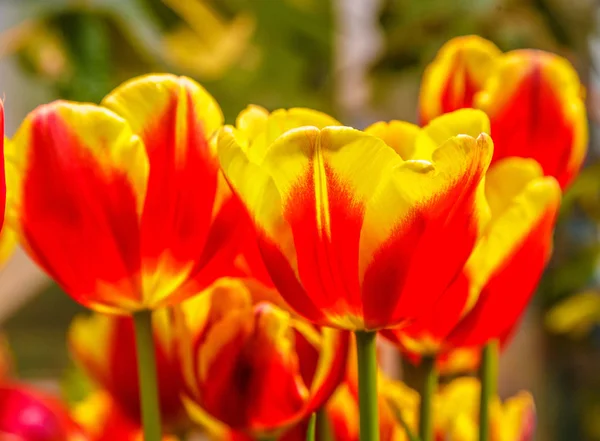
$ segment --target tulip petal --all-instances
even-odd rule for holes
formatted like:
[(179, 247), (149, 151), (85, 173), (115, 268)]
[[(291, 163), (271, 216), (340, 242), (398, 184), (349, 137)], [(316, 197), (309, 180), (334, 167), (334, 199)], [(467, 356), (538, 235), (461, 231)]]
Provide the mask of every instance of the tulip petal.
[[(486, 114), (480, 110), (474, 109), (460, 109), (440, 116), (434, 119), (425, 126), (422, 130), (419, 137), (416, 141), (417, 145), (422, 142), (428, 142), (420, 138), (426, 137), (434, 141), (433, 145), (438, 146), (442, 145), (447, 139), (460, 134), (467, 135), (475, 138), (482, 133), (491, 134), (490, 121)], [(418, 159), (428, 159), (426, 158), (415, 158)]]
[(307, 415), (320, 408), (323, 404), (333, 393), (342, 380), (346, 372), (350, 339), (350, 333), (328, 328), (322, 328), (321, 332), (323, 336), (319, 350), (319, 358), (311, 386), (311, 398), (307, 404), (304, 414)]
[[(363, 276), (362, 289), (365, 320), (369, 329), (388, 327), (407, 319), (414, 319), (432, 306), (459, 273), (470, 254), (480, 228), (481, 218), (489, 216), (489, 208), (479, 196), (483, 189), (482, 180), (491, 158), (493, 148), (490, 137), (482, 133), (478, 139), (463, 135), (450, 139), (433, 153), (433, 163), (425, 161), (408, 161), (399, 166), (368, 203), (361, 237), (360, 272)], [(435, 271), (435, 277), (431, 277), (431, 271)]]
[[(213, 133), (222, 125), (223, 117), (218, 104), (205, 90), (191, 79), (169, 75), (148, 75), (123, 84), (104, 99), (103, 104), (125, 118), (143, 140), (150, 162), (150, 172), (141, 228), (144, 284), (144, 293), (151, 308), (178, 302), (214, 280), (207, 273), (215, 274), (234, 252), (230, 241), (241, 216), (236, 211), (242, 209), (231, 202), (231, 196), (225, 181), (221, 182), (219, 167), (215, 152), (209, 141)], [(182, 287), (189, 279), (206, 279), (186, 291)]]
[(250, 106), (241, 112), (236, 121), (236, 127), (248, 142), (247, 153), (253, 162), (261, 164), (267, 152), (267, 150), (276, 139), (287, 131), (301, 127), (308, 126), (316, 127), (320, 129), (330, 126), (337, 126), (341, 125), (338, 121), (326, 114), (311, 109), (303, 108), (279, 109), (269, 114), (265, 109), (257, 106)]
[[(561, 192), (557, 181), (550, 177), (534, 179), (527, 184), (521, 193), (492, 220), (488, 231), (475, 249), (466, 267), (467, 272), (472, 280), (472, 291), (482, 291), (474, 306), (461, 321), (448, 338), (449, 344), (455, 347), (484, 344), (490, 339), (499, 338), (510, 330), (522, 313), (533, 293), (551, 252), (551, 240), (555, 221), (560, 203)], [(496, 181), (499, 185), (519, 173), (512, 173), (508, 163), (496, 173), (491, 173), (491, 182)]]
[(563, 189), (569, 184), (580, 167), (586, 153), (588, 141), (588, 130), (585, 106), (582, 97), (582, 87), (576, 72), (567, 60), (553, 54), (532, 50), (519, 50), (510, 52), (500, 58), (494, 71), (482, 89), (475, 97), (474, 106), (486, 112), (490, 116), (492, 133), (495, 144), (494, 160), (512, 156), (528, 157), (536, 159), (542, 167), (545, 174), (556, 177)]
[(145, 194), (148, 165), (143, 146), (124, 120), (108, 110), (92, 105), (68, 103), (59, 101), (38, 108), (29, 115), (19, 129), (7, 154), (9, 181), (15, 185), (11, 199), (15, 204), (18, 233), (32, 258), (76, 300), (93, 309), (117, 312), (130, 312), (144, 307), (139, 279), (140, 265), (139, 218)]
[(288, 314), (267, 304), (258, 304), (254, 310), (231, 312), (211, 328), (198, 355), (200, 391), (199, 398), (203, 407), (214, 416), (234, 429), (245, 429), (260, 432), (282, 427), (286, 421), (293, 421), (304, 405), (308, 392), (298, 373), (298, 360), (293, 349), (293, 333), (289, 323), (290, 318)]
[(421, 130), (418, 126), (404, 121), (393, 120), (389, 122), (377, 122), (365, 129), (365, 133), (375, 136), (382, 140), (396, 151), (401, 158), (405, 160), (414, 159), (422, 159), (431, 160), (431, 152), (435, 146), (429, 148), (423, 153), (416, 150), (416, 140)]
[(474, 35), (455, 38), (447, 42), (439, 51), (434, 60), (425, 70), (422, 80), (419, 99), (419, 111), (420, 121), (423, 126), (438, 116), (462, 108), (472, 107), (474, 96), (483, 86), (488, 76), (493, 69), (497, 58), (501, 55), (501, 51), (491, 42), (480, 37)]

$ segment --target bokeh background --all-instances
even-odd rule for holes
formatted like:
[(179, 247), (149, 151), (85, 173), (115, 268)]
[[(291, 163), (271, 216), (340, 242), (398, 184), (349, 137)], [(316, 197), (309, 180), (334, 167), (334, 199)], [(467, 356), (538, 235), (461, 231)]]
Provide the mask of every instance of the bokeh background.
[[(503, 50), (530, 47), (561, 53), (575, 65), (586, 87), (591, 131), (591, 144), (585, 170), (566, 196), (556, 234), (554, 258), (515, 338), (502, 359), (500, 394), (507, 396), (525, 388), (533, 391), (538, 408), (537, 440), (556, 441), (600, 440), (600, 275), (598, 271), (600, 207), (600, 166), (596, 132), (600, 117), (600, 2), (591, 0), (71, 0), (0, 0), (0, 95), (5, 97), (7, 133), (11, 137), (23, 117), (37, 105), (59, 98), (95, 102), (125, 79), (148, 72), (171, 72), (190, 76), (201, 82), (219, 101), (229, 124), (249, 102), (271, 108), (305, 106), (328, 112), (346, 124), (361, 128), (377, 120), (401, 119), (415, 122), (420, 78), (424, 68), (444, 42), (455, 36), (474, 33), (494, 41)], [(66, 351), (65, 334), (73, 315), (82, 310), (31, 264), (20, 251), (0, 274), (0, 327), (4, 329), (20, 374), (30, 381), (63, 386), (67, 395), (75, 393), (76, 376)], [(392, 360), (387, 369), (400, 370)]]

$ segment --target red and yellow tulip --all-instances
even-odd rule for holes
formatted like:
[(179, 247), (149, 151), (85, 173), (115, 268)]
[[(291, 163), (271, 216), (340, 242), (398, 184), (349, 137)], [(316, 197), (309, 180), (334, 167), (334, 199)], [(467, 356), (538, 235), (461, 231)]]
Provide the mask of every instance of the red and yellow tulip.
[[(111, 394), (105, 391), (99, 390), (88, 397), (73, 409), (72, 414), (74, 418), (85, 430), (88, 437), (89, 441), (144, 441), (142, 430), (138, 422), (130, 419), (122, 413), (121, 408), (117, 403), (115, 403)], [(176, 439), (170, 436), (164, 436), (162, 441), (176, 441)]]
[[(459, 441), (476, 441), (478, 437), (480, 384), (476, 379), (468, 377), (462, 377), (441, 388), (434, 403), (435, 421), (435, 433), (436, 441), (444, 441), (449, 439)], [(535, 428), (535, 407), (532, 396), (526, 392), (521, 392), (502, 403), (497, 396), (493, 397), (490, 403), (490, 441), (529, 441), (533, 439)]]
[(0, 387), (0, 439), (24, 441), (90, 441), (83, 429), (72, 419), (67, 409), (59, 400), (52, 396), (27, 386), (11, 383), (3, 383)]
[[(507, 158), (493, 164), (487, 173), (481, 196), (485, 200), (489, 213), (479, 235), (469, 251), (470, 255), (458, 276), (443, 292), (434, 305), (411, 323), (393, 330), (385, 330), (384, 334), (410, 352), (433, 355), (447, 349), (449, 335), (459, 322), (463, 323), (465, 315), (490, 301), (486, 291), (495, 286), (505, 290), (499, 299), (497, 293), (492, 293), (495, 314), (477, 324), (479, 328), (472, 331), (483, 344), (497, 332), (501, 332), (506, 324), (516, 321), (533, 292), (550, 254), (552, 234), (561, 194), (559, 185), (553, 177), (544, 177), (540, 166), (534, 160), (521, 158)], [(408, 134), (420, 130), (401, 122), (379, 123), (367, 129), (367, 133), (374, 133), (386, 140), (391, 145), (404, 146), (409, 157), (424, 157), (428, 154), (423, 148), (423, 136), (433, 140), (432, 146), (447, 138), (449, 131), (474, 135), (481, 132), (489, 132), (489, 121), (483, 111), (464, 109), (437, 118), (420, 131), (420, 138), (411, 141)], [(526, 268), (520, 263), (519, 258), (527, 260)], [(511, 297), (511, 302), (506, 301), (507, 292)], [(509, 284), (518, 286), (507, 288)]]
[(100, 106), (59, 101), (39, 107), (29, 114), (15, 135), (9, 157), (14, 167), (10, 168), (15, 214), (14, 223), (24, 246), (32, 258), (78, 302), (97, 311), (126, 314), (146, 309), (154, 309), (178, 302), (211, 283), (231, 262), (236, 253), (236, 236), (245, 234), (243, 208), (232, 195), (220, 172), (215, 150), (210, 143), (210, 138), (223, 122), (221, 110), (213, 98), (198, 84), (187, 78), (168, 75), (149, 75), (128, 81), (109, 94)]
[(271, 303), (255, 300), (247, 286), (237, 279), (223, 279), (218, 281), (204, 293), (185, 302), (179, 308), (179, 318), (182, 360), (188, 389), (188, 403), (192, 418), (204, 412), (233, 429), (254, 436), (275, 436), (307, 417), (328, 399), (344, 375), (348, 345), (348, 333), (329, 329), (318, 329), (298, 319)]
[[(68, 336), (69, 349), (74, 359), (100, 388), (111, 394), (114, 402), (121, 408), (124, 415), (139, 426), (141, 421), (139, 396), (138, 369), (133, 321), (130, 317), (106, 315), (98, 313), (88, 316), (76, 317), (70, 328)], [(154, 340), (157, 367), (158, 387), (162, 420), (167, 427), (175, 428), (186, 423), (185, 410), (180, 396), (183, 391), (183, 381), (176, 351), (176, 343), (173, 326), (167, 310), (160, 310), (153, 314)]]
[[(311, 116), (300, 121), (291, 112), (282, 112), (279, 124), (267, 125), (274, 118), (254, 111), (240, 116), (236, 128), (227, 126), (218, 135), (219, 157), (226, 177), (249, 211), (257, 231), (259, 250), (270, 277), (282, 296), (298, 314), (315, 324), (350, 330), (378, 330), (411, 321), (424, 314), (451, 283), (464, 266), (488, 213), (488, 209), (482, 197), (483, 178), (492, 155), (492, 141), (486, 134), (467, 136), (447, 126), (447, 136), (439, 142), (423, 136), (416, 147), (430, 153), (413, 160), (404, 149), (404, 143), (390, 145), (385, 139), (347, 127), (333, 126), (331, 118)], [(420, 129), (412, 126), (405, 136), (415, 139)]]
[(574, 69), (568, 61), (554, 54), (535, 50), (519, 50), (503, 53), (490, 42), (476, 36), (454, 38), (444, 45), (423, 76), (420, 95), (420, 117), (423, 124), (444, 113), (467, 107), (477, 108), (486, 112), (491, 119), (491, 133), (495, 145), (493, 161), (515, 156), (535, 159), (541, 165), (545, 175), (554, 176), (563, 188), (567, 187), (577, 173), (585, 156), (588, 140), (588, 127), (581, 83)]
[(419, 104), (419, 117), (421, 124), (425, 125), (440, 115), (460, 109), (473, 107), (475, 95), (482, 89), (495, 68), (497, 60), (503, 53), (492, 42), (477, 36), (465, 36), (452, 39), (443, 45), (432, 62), (427, 67), (423, 75), (420, 89)]

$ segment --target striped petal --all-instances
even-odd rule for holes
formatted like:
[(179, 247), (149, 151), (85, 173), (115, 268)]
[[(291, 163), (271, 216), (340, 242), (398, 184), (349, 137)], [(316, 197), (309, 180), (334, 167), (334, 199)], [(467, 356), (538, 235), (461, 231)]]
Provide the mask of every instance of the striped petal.
[[(478, 195), (493, 149), (490, 137), (482, 133), (477, 139), (464, 135), (449, 139), (433, 153), (433, 162), (407, 161), (397, 168), (380, 187), (367, 206), (361, 236), (359, 269), (363, 277), (362, 290), (365, 324), (370, 330), (389, 327), (404, 321), (411, 321), (429, 311), (461, 271), (472, 250), (479, 233), (483, 218), (487, 218), (489, 208)], [(445, 253), (436, 253), (435, 249), (444, 249)]]
[[(488, 230), (476, 248), (465, 269), (471, 280), (471, 291), (482, 293), (478, 296), (472, 294), (468, 312), (448, 337), (448, 344), (455, 347), (481, 345), (494, 338), (500, 338), (510, 331), (524, 310), (534, 292), (551, 252), (552, 236), (561, 196), (560, 188), (556, 180), (550, 177), (537, 177), (525, 182), (524, 175), (533, 175), (532, 161), (516, 158), (509, 158), (494, 165), (488, 175), (486, 192), (490, 194), (513, 193), (519, 180), (523, 183), (521, 190), (507, 204), (491, 204), (495, 213)], [(514, 185), (505, 185), (512, 179)]]
[[(463, 318), (473, 308), (480, 308), (477, 300), (484, 287), (498, 277), (508, 281), (511, 274), (504, 274), (505, 268), (513, 265), (511, 261), (532, 235), (539, 235), (538, 224), (542, 218), (547, 218), (546, 247), (550, 244), (551, 225), (559, 205), (560, 189), (552, 178), (544, 178), (540, 167), (535, 161), (521, 158), (509, 158), (493, 165), (487, 173), (485, 191), (491, 210), (491, 218), (481, 233), (461, 273), (445, 291), (427, 313), (406, 326), (384, 332), (385, 336), (405, 351), (419, 355), (437, 354), (456, 344), (446, 340), (457, 326), (461, 327)], [(506, 302), (506, 295), (497, 301), (506, 303), (505, 309), (522, 308), (523, 302), (528, 300), (532, 289), (530, 284), (523, 289), (529, 290), (527, 294), (519, 293), (520, 287), (511, 288), (507, 291), (521, 297), (513, 302)], [(538, 278), (545, 263), (543, 259), (525, 267), (522, 272), (532, 272), (525, 279)], [(504, 315), (500, 318), (486, 318), (492, 328), (494, 323), (505, 321)], [(509, 283), (521, 285), (515, 278)], [(495, 317), (500, 316), (495, 309)]]
[(146, 191), (148, 164), (142, 143), (123, 119), (107, 109), (91, 105), (58, 101), (38, 108), (28, 115), (13, 139), (11, 151), (7, 152), (8, 180), (14, 186), (11, 190), (17, 230), (28, 253), (73, 298), (84, 305), (97, 310), (125, 313), (137, 310), (146, 306), (142, 295), (140, 275), (140, 217)]
[(455, 38), (447, 42), (439, 51), (434, 60), (427, 68), (424, 73), (421, 84), (419, 100), (419, 110), (420, 121), (423, 126), (438, 116), (458, 109), (472, 107), (474, 96), (483, 86), (489, 74), (495, 67), (495, 63), (501, 52), (493, 43), (480, 37), (474, 35)]
[[(187, 394), (190, 408), (199, 416), (206, 412), (235, 429), (259, 436), (278, 433), (307, 417), (328, 399), (342, 379), (345, 371), (349, 338), (348, 333), (329, 329), (320, 330), (261, 298), (263, 293), (255, 293), (252, 286), (239, 279), (223, 278), (212, 285), (207, 292), (188, 300), (176, 308), (180, 327), (177, 332), (183, 369), (188, 383)], [(206, 423), (206, 418), (201, 416), (200, 420)]]
[(223, 116), (217, 103), (205, 90), (191, 79), (169, 75), (149, 75), (132, 80), (122, 85), (106, 97), (102, 104), (126, 119), (143, 141), (150, 163), (150, 171), (141, 227), (141, 238), (144, 292), (148, 306), (152, 308), (175, 303), (208, 285), (235, 254), (234, 240), (245, 231), (239, 226), (244, 218), (240, 206), (232, 196), (226, 183), (221, 177), (215, 152), (210, 143), (211, 135), (222, 125)]
[(562, 188), (568, 186), (580, 168), (586, 153), (588, 141), (588, 127), (585, 107), (582, 95), (583, 88), (575, 71), (568, 61), (556, 55), (540, 51), (530, 50), (516, 50), (501, 57), (482, 90), (475, 96), (474, 106), (486, 112), (490, 117), (492, 134), (496, 147), (494, 155), (494, 161), (507, 157), (514, 156), (533, 158), (540, 163), (546, 175), (553, 176), (558, 180)]
[(292, 329), (289, 325), (289, 315), (267, 304), (262, 304), (247, 312), (236, 312), (229, 314), (211, 328), (198, 354), (200, 395), (201, 404), (208, 412), (234, 429), (243, 429), (258, 433), (271, 431), (290, 423), (302, 409), (308, 396), (308, 390), (299, 375), (298, 359), (294, 349), (294, 338)]
[(389, 170), (401, 160), (394, 151), (378, 139), (348, 128), (329, 127), (320, 131), (316, 128), (303, 128), (290, 131), (280, 137), (271, 145), (261, 166), (252, 163), (228, 131), (222, 133), (219, 141), (221, 162), (227, 177), (246, 204), (259, 231), (259, 244), (263, 258), (275, 285), (288, 303), (303, 316), (319, 324), (336, 322), (337, 326), (349, 328), (360, 327), (361, 305), (358, 271), (358, 248), (364, 208), (369, 195), (374, 192), (383, 170)]

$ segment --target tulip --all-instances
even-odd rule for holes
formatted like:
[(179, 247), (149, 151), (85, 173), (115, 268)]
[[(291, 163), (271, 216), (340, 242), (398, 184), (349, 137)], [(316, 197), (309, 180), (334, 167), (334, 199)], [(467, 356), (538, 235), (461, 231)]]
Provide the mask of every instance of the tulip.
[(241, 207), (222, 178), (214, 149), (210, 145), (210, 137), (222, 124), (222, 113), (214, 99), (200, 86), (188, 78), (165, 75), (148, 75), (127, 82), (108, 95), (100, 106), (59, 101), (39, 107), (29, 114), (15, 135), (9, 157), (12, 163), (10, 182), (14, 182), (15, 224), (27, 253), (76, 301), (96, 311), (125, 314), (155, 309), (181, 301), (210, 283), (232, 260), (236, 253), (236, 235), (246, 233), (239, 223), (244, 219)]
[(438, 115), (464, 107), (473, 107), (485, 111), (491, 119), (491, 133), (495, 145), (493, 162), (509, 157), (533, 158), (540, 163), (545, 175), (554, 176), (564, 190), (576, 175), (585, 157), (588, 141), (588, 127), (581, 83), (574, 69), (568, 61), (554, 54), (535, 50), (517, 50), (502, 54), (492, 43), (475, 36), (469, 36), (450, 40), (440, 51), (434, 61), (425, 72), (421, 86), (420, 105), (421, 122), (425, 124)]
[[(453, 381), (442, 389), (436, 397), (435, 407), (436, 417), (435, 431), (436, 441), (443, 441), (449, 439), (460, 441), (477, 441), (480, 385), (476, 379), (463, 377)], [(490, 441), (529, 441), (533, 439), (535, 427), (535, 407), (532, 396), (526, 392), (522, 392), (502, 403), (496, 395), (490, 402), (491, 424), (491, 432)]]
[(292, 316), (272, 303), (254, 300), (250, 289), (238, 279), (223, 279), (218, 281), (204, 293), (185, 302), (177, 308), (182, 362), (187, 388), (187, 400), (192, 417), (203, 412), (233, 429), (258, 438), (276, 436), (292, 425), (306, 418), (327, 400), (343, 377), (349, 336), (345, 333), (329, 329), (319, 329)]
[[(509, 158), (493, 164), (487, 174), (482, 196), (487, 201), (490, 215), (479, 236), (469, 251), (470, 255), (458, 276), (445, 290), (430, 310), (426, 311), (411, 323), (393, 330), (387, 330), (382, 333), (408, 352), (419, 355), (434, 356), (449, 349), (448, 336), (469, 311), (479, 307), (478, 298), (481, 291), (499, 279), (505, 282), (501, 306), (497, 302), (494, 316), (479, 324), (489, 330), (520, 314), (530, 297), (549, 256), (552, 232), (560, 200), (560, 189), (554, 178), (544, 176), (540, 167), (535, 161), (521, 158)], [(485, 114), (477, 110), (465, 109), (439, 117), (419, 132), (433, 139), (445, 139), (447, 127), (452, 126), (454, 131), (469, 134), (489, 131), (489, 122)], [(392, 122), (388, 124), (380, 123), (366, 130), (387, 140), (390, 145), (402, 145), (409, 154), (418, 156), (426, 154), (414, 147), (418, 139), (408, 142), (407, 132), (417, 132), (417, 128)], [(519, 266), (514, 259), (522, 254), (529, 264)], [(485, 343), (492, 335), (480, 335), (481, 343)], [(540, 253), (535, 244), (543, 245), (544, 252)], [(518, 286), (508, 289), (507, 284), (516, 285), (515, 280), (519, 281)], [(510, 292), (511, 301), (507, 301), (506, 292)], [(514, 272), (518, 266), (520, 273), (517, 277)], [(479, 301), (486, 301), (483, 293)], [(508, 316), (497, 311), (506, 311)]]
[[(86, 431), (89, 441), (144, 441), (141, 426), (135, 421), (130, 419), (122, 413), (120, 406), (115, 403), (111, 394), (105, 391), (100, 390), (93, 393), (82, 402), (76, 405), (72, 412), (74, 418)], [(164, 436), (162, 441), (176, 441), (176, 439), (170, 436)]]
[(105, 97), (100, 106), (59, 101), (39, 107), (29, 114), (15, 135), (10, 155), (15, 211), (14, 225), (28, 254), (76, 301), (96, 311), (134, 316), (145, 441), (159, 441), (161, 429), (152, 335), (151, 311), (174, 304), (198, 292), (221, 274), (229, 272), (237, 252), (238, 235), (246, 235), (246, 215), (221, 174), (215, 150), (209, 140), (224, 121), (219, 106), (203, 88), (188, 78), (169, 75), (148, 75), (127, 82)]
[[(374, 331), (410, 322), (432, 307), (438, 297), (460, 272), (479, 233), (487, 208), (478, 194), (493, 151), (490, 136), (454, 136), (453, 127), (446, 127), (448, 134), (440, 143), (424, 136), (416, 145), (416, 150), (427, 150), (427, 156), (405, 161), (402, 146), (390, 146), (377, 137), (346, 127), (324, 125), (326, 121), (294, 129), (294, 122), (284, 118), (277, 131), (264, 130), (265, 118), (255, 113), (246, 126), (238, 121), (237, 128), (225, 127), (218, 135), (218, 154), (226, 177), (252, 217), (257, 233), (259, 250), (271, 280), (283, 298), (300, 316), (317, 325), (355, 331), (358, 353), (361, 438), (378, 440), (377, 374)], [(445, 254), (429, 252), (433, 247), (447, 249)], [(436, 277), (428, 276), (435, 267)]]
[[(90, 316), (80, 316), (75, 318), (69, 330), (68, 339), (70, 353), (81, 368), (99, 387), (111, 395), (111, 399), (120, 407), (122, 413), (139, 427), (141, 420), (139, 394), (137, 358), (135, 348), (134, 323), (130, 317), (105, 315), (97, 312)], [(183, 379), (181, 375), (175, 346), (176, 339), (168, 310), (160, 310), (153, 315), (154, 346), (157, 366), (158, 388), (162, 421), (171, 428), (177, 428), (186, 423), (185, 412), (180, 396), (183, 389)]]
[(90, 441), (84, 431), (70, 416), (68, 411), (59, 400), (52, 396), (27, 386), (10, 383), (3, 383), (0, 387), (0, 439), (24, 441)]
[[(443, 45), (432, 62), (425, 70), (421, 83), (419, 101), (419, 117), (421, 124), (425, 125), (438, 116), (460, 109), (473, 107), (474, 97), (483, 87), (490, 75), (494, 70), (496, 62), (502, 53), (492, 42), (478, 36), (473, 35), (454, 38)], [(496, 148), (496, 140), (494, 135), (494, 142)]]
[[(477, 237), (480, 223), (486, 209), (476, 196), (492, 153), (491, 139), (483, 133), (478, 139), (468, 136), (448, 137), (431, 157), (417, 160), (403, 160), (402, 153), (378, 138), (347, 127), (304, 127), (257, 138), (253, 143), (238, 123), (238, 128), (227, 127), (219, 133), (218, 144), (220, 161), (227, 178), (250, 212), (257, 230), (260, 253), (270, 276), (281, 295), (299, 315), (316, 324), (355, 331), (380, 329), (411, 321), (432, 306), (442, 290), (451, 283), (464, 264)], [(434, 246), (448, 251), (444, 254), (427, 252)], [(436, 268), (436, 277), (426, 277), (432, 268)]]

